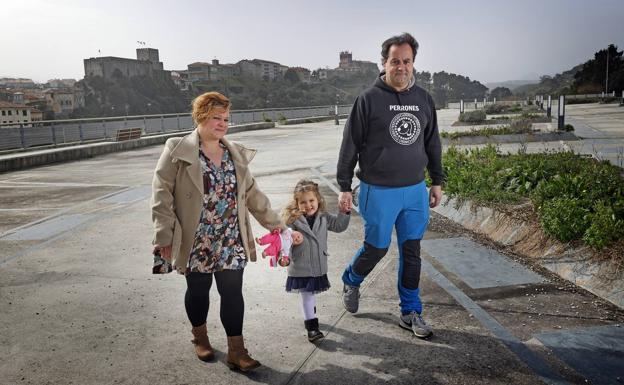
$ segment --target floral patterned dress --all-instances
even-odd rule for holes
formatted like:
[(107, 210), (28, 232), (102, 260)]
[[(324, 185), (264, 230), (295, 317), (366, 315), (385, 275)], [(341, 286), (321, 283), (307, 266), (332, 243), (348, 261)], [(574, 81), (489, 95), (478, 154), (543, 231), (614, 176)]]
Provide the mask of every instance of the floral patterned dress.
[(224, 150), (220, 168), (216, 165), (199, 150), (200, 165), (202, 170), (204, 188), (203, 207), (189, 260), (189, 272), (211, 273), (227, 269), (243, 269), (247, 262), (239, 227), (236, 194), (237, 186), (234, 164), (226, 147), (220, 142), (220, 147)]

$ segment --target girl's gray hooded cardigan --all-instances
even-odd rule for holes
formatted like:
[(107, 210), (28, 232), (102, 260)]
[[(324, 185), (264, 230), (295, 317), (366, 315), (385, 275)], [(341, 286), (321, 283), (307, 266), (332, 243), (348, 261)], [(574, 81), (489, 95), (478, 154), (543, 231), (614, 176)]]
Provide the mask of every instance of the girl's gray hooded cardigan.
[(327, 273), (327, 257), (329, 254), (327, 250), (327, 230), (339, 233), (347, 229), (350, 219), (350, 214), (338, 213), (337, 215), (319, 212), (311, 230), (306, 219), (303, 215), (296, 219), (290, 226), (295, 230), (303, 233), (303, 243), (292, 247), (291, 258), (291, 263), (288, 267), (288, 275), (291, 277), (317, 277)]

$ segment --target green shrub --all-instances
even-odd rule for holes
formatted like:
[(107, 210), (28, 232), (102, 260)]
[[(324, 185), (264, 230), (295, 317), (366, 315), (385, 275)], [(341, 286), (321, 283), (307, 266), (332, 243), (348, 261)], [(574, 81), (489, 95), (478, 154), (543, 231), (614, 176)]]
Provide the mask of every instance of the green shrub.
[(608, 96), (609, 97), (601, 98), (599, 103), (604, 104), (606, 104), (618, 102), (620, 101), (620, 98), (616, 97)]
[(537, 112), (534, 112), (524, 111), (519, 118), (519, 119), (528, 120), (534, 123), (541, 122), (551, 122), (551, 118), (548, 118), (545, 114)]
[(590, 218), (591, 224), (583, 236), (583, 241), (587, 244), (597, 249), (601, 249), (605, 247), (613, 241), (623, 236), (624, 234), (624, 220), (620, 219), (617, 219), (614, 209), (607, 203), (603, 201), (599, 201), (595, 206), (595, 213), (591, 214)]
[(270, 118), (263, 112), (261, 115), (263, 121), (266, 122), (272, 122), (272, 119)]
[(446, 176), (445, 191), (449, 196), (457, 196), (474, 200), (476, 202), (490, 202), (515, 203), (522, 197), (515, 192), (506, 190), (499, 185), (501, 181), (498, 175), (499, 170), (503, 167), (495, 146), (488, 145), (480, 149), (460, 150), (451, 146), (444, 155), (443, 164)]
[(283, 114), (279, 113), (277, 115), (277, 121), (281, 124), (285, 124), (287, 120), (287, 119)]
[(564, 131), (567, 132), (573, 132), (574, 130), (574, 129), (573, 125), (569, 124), (565, 124), (564, 127)]
[(573, 98), (575, 99), (570, 98), (566, 98), (565, 103), (567, 105), (578, 104), (582, 104), (595, 103), (596, 101), (595, 99), (581, 98)]
[(459, 120), (459, 121), (469, 123), (477, 123), (482, 122), (486, 120), (486, 115), (485, 111), (481, 110), (472, 110), (474, 111), (463, 112), (465, 113), (460, 113)]
[(511, 203), (530, 198), (545, 232), (564, 242), (575, 239), (581, 239), (587, 244), (598, 249), (606, 247), (612, 242), (624, 238), (624, 180), (621, 175), (622, 169), (612, 165), (608, 161), (601, 162), (569, 152), (534, 154), (502, 155), (491, 145), (480, 149), (460, 150), (452, 147), (444, 154), (443, 163), (447, 178), (445, 191), (449, 196), (470, 199), (478, 203)]
[(589, 225), (586, 219), (588, 212), (583, 201), (577, 199), (565, 198), (558, 198), (544, 203), (539, 211), (540, 222), (545, 232), (564, 242), (567, 242), (578, 238), (584, 234)]
[(511, 131), (515, 133), (528, 133), (532, 132), (532, 124), (531, 120), (527, 119), (518, 119), (512, 121), (509, 126)]
[(471, 129), (470, 131), (456, 132), (443, 132), (439, 134), (443, 138), (456, 139), (460, 137), (473, 136), (486, 136), (488, 137), (496, 135), (500, 135), (513, 134), (508, 125), (498, 127), (492, 127), (488, 126), (481, 129)]
[(506, 112), (510, 109), (510, 106), (501, 104), (490, 104), (485, 106), (484, 111), (488, 114), (498, 114)]
[(596, 98), (566, 98), (565, 104), (568, 105), (576, 104), (601, 103), (611, 103), (618, 102), (620, 98), (616, 97), (608, 96), (609, 97), (601, 98), (602, 97)]

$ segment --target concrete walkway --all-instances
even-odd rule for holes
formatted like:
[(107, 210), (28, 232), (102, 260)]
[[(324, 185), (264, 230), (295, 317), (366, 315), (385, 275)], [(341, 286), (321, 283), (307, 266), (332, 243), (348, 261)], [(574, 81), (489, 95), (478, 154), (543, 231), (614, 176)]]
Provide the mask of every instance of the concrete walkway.
[[(435, 337), (425, 341), (398, 327), (397, 252), (394, 246), (363, 284), (360, 311), (354, 315), (344, 312), (340, 298), (342, 270), (362, 241), (362, 220), (355, 212), (347, 232), (330, 235), (329, 277), (333, 288), (318, 296), (318, 313), (326, 338), (314, 346), (306, 340), (298, 296), (284, 293), (285, 270), (270, 268), (265, 260), (249, 265), (245, 273), (245, 334), (250, 351), (264, 366), (248, 375), (230, 371), (225, 365), (226, 339), (218, 318), (219, 296), (213, 288), (208, 327), (218, 360), (207, 364), (195, 359), (183, 303), (185, 283), (181, 275), (151, 276), (151, 227), (148, 200), (152, 172), (162, 147), (157, 146), (0, 175), (0, 183), (0, 382), (10, 384), (355, 384), (502, 384), (569, 383), (620, 384), (623, 378), (624, 312), (588, 293), (495, 248), (435, 214), (423, 245), (423, 275), (420, 283), (427, 321), (434, 327)], [(332, 212), (337, 204), (334, 182), (335, 163), (343, 127), (327, 122), (232, 134), (230, 138), (260, 151), (251, 166), (260, 187), (268, 194), (275, 207), (282, 207), (290, 198), (292, 187), (302, 177), (318, 179)], [(257, 235), (264, 231), (254, 223)]]

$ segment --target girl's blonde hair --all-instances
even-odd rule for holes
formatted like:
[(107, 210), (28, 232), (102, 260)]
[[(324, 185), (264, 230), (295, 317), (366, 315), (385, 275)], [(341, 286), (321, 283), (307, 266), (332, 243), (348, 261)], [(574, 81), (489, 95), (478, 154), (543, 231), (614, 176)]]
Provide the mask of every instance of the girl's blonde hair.
[(199, 125), (207, 119), (212, 117), (217, 113), (229, 110), (231, 105), (230, 100), (226, 97), (218, 92), (207, 92), (200, 95), (195, 98), (192, 103), (192, 116), (196, 125)]
[(326, 208), (326, 203), (324, 198), (321, 194), (317, 183), (307, 179), (303, 179), (296, 183), (293, 193), (293, 198), (282, 211), (282, 218), (287, 225), (291, 224), (302, 215), (298, 206), (298, 202), (304, 192), (313, 192), (317, 198), (318, 204), (318, 212), (325, 212)]

